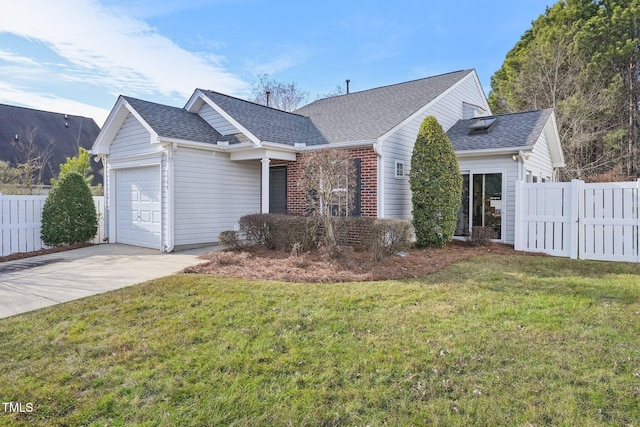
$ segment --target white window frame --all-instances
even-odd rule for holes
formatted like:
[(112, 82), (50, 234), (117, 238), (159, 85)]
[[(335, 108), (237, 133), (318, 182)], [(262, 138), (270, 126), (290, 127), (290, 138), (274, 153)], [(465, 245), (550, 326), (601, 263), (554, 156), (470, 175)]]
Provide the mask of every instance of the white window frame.
[[(408, 175), (408, 174), (405, 161), (395, 160), (394, 171), (394, 175), (396, 179), (403, 179), (409, 176)], [(402, 174), (398, 174), (398, 166), (402, 165)]]

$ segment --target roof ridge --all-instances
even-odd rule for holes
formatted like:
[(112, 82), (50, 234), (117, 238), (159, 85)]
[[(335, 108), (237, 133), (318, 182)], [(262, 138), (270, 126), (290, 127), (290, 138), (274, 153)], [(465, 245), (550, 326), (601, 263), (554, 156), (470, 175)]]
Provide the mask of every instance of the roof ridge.
[(8, 104), (0, 103), (0, 107), (4, 106), (5, 107), (15, 108), (25, 110), (50, 114), (62, 115), (66, 115), (70, 117), (74, 117), (95, 120), (91, 117), (89, 117), (80, 115), (65, 113), (54, 111), (43, 110), (41, 109), (30, 107), (12, 105)]
[(160, 103), (139, 98), (129, 96), (121, 95), (122, 98), (126, 100), (130, 100), (129, 99), (159, 106), (163, 107), (176, 109), (185, 111), (186, 112), (190, 112), (183, 107), (179, 107)]
[(465, 72), (470, 72), (475, 69), (463, 69), (461, 70), (453, 71), (420, 78), (415, 79), (402, 82), (393, 83), (375, 87), (353, 92), (346, 94), (342, 94), (338, 95), (330, 96), (313, 101), (312, 103), (329, 99), (332, 99), (366, 92), (380, 89), (389, 88), (395, 86), (403, 85), (420, 81), (425, 80), (441, 77), (453, 74)]

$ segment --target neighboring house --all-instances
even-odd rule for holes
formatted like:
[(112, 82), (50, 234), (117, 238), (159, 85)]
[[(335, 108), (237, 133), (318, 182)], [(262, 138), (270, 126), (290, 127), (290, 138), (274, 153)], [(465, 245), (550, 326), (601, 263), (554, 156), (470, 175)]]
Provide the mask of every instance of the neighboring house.
[(93, 153), (101, 157), (105, 166), (105, 191), (107, 207), (107, 234), (112, 241), (167, 250), (216, 242), (220, 231), (236, 228), (241, 215), (258, 212), (285, 212), (301, 214), (306, 212), (305, 194), (298, 188), (298, 156), (306, 151), (335, 147), (347, 150), (357, 169), (357, 193), (355, 205), (351, 209), (354, 215), (390, 218), (409, 218), (411, 214), (411, 197), (408, 180), (411, 155), (419, 127), (426, 116), (433, 115), (449, 133), (459, 158), (466, 185), (465, 208), (461, 208), (459, 234), (464, 235), (472, 225), (494, 226), (498, 241), (513, 243), (514, 181), (527, 176), (554, 179), (554, 168), (564, 165), (552, 110), (501, 116), (480, 123), (477, 117), (490, 115), (490, 110), (475, 70), (466, 70), (315, 101), (291, 114), (215, 92), (197, 89), (182, 109), (121, 96), (117, 101), (93, 147)]
[[(58, 176), (60, 164), (66, 163), (66, 158), (77, 156), (79, 147), (90, 150), (100, 130), (98, 126), (93, 119), (84, 117), (0, 104), (0, 160), (9, 162), (14, 166), (25, 162), (26, 146), (33, 147), (33, 153), (30, 157), (40, 156), (45, 162), (42, 178), (42, 184), (49, 185), (51, 179)], [(93, 162), (94, 178), (94, 184), (102, 183), (101, 167), (99, 163)]]

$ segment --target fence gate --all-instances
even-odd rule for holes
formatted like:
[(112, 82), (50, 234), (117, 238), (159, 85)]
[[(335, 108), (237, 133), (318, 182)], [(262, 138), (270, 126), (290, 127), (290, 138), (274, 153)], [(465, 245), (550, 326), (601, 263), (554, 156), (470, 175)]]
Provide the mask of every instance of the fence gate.
[(529, 183), (519, 182), (516, 187), (516, 225), (515, 250), (547, 253), (551, 255), (585, 259), (616, 261), (640, 262), (639, 238), (640, 224), (639, 206), (640, 192), (640, 180), (636, 182), (602, 183), (587, 184), (579, 180), (574, 180), (570, 183)]

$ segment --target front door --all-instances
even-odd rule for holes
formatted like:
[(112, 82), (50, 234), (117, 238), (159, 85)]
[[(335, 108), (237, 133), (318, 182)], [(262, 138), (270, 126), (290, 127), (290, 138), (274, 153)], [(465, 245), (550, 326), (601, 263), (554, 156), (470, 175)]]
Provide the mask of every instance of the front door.
[(278, 166), (276, 167), (271, 167), (269, 177), (269, 213), (286, 213), (287, 209), (287, 170), (286, 166)]

